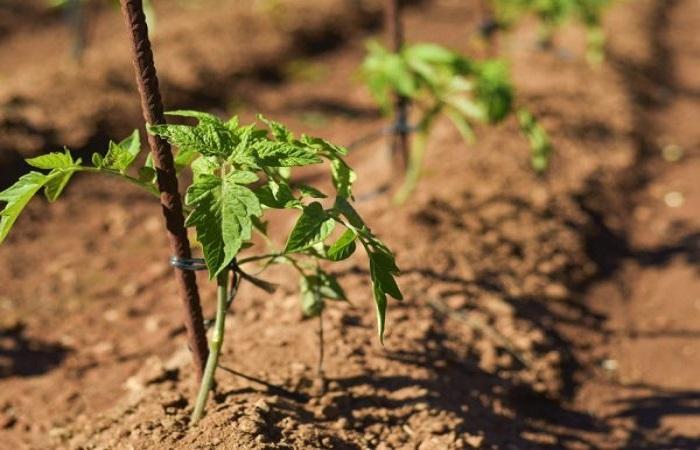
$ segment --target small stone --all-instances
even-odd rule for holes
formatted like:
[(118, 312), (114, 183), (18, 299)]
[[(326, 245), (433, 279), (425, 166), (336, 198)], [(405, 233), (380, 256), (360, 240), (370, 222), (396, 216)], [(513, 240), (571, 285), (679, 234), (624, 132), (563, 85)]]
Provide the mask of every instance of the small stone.
[(676, 162), (683, 158), (684, 153), (683, 149), (679, 146), (674, 144), (670, 144), (663, 147), (661, 153), (662, 153), (662, 157), (665, 161), (670, 162)]
[(252, 434), (258, 434), (261, 430), (260, 424), (258, 422), (254, 421), (247, 417), (242, 417), (244, 418), (239, 419), (237, 424), (237, 428), (241, 431), (245, 433)]
[(340, 417), (334, 424), (334, 428), (339, 429), (349, 429), (350, 425), (348, 419), (344, 417)]
[(685, 203), (685, 199), (684, 195), (680, 192), (676, 191), (672, 191), (664, 194), (664, 201), (667, 206), (673, 208), (677, 208), (681, 206)]
[(125, 387), (130, 390), (135, 391), (141, 390), (146, 386), (164, 380), (167, 376), (168, 372), (165, 368), (161, 359), (157, 356), (153, 356), (147, 360), (139, 371), (133, 376), (127, 379), (125, 383)]
[(119, 318), (119, 312), (114, 309), (110, 309), (104, 312), (103, 316), (104, 320), (108, 322), (114, 322), (118, 320)]
[(613, 359), (606, 359), (601, 363), (601, 367), (605, 370), (612, 372), (617, 370), (619, 366), (618, 361)]
[(154, 332), (158, 330), (160, 328), (161, 324), (161, 320), (156, 316), (150, 316), (145, 319), (144, 324), (144, 329), (149, 332)]
[(482, 444), (483, 444), (484, 438), (483, 436), (474, 435), (468, 434), (470, 433), (465, 433), (463, 436), (464, 441), (472, 448), (481, 448)]
[(271, 408), (270, 407), (264, 399), (260, 399), (255, 403), (254, 408), (257, 410), (265, 413), (270, 412)]

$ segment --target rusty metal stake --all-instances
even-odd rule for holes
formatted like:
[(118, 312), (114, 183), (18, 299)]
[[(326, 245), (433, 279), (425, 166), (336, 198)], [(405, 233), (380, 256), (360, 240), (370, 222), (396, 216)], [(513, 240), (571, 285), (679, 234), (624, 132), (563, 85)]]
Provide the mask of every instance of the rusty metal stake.
[[(403, 176), (408, 163), (409, 146), (408, 117), (408, 99), (395, 93), (394, 105), (395, 103), (395, 131), (391, 134), (390, 147), (395, 163), (395, 168)], [(401, 17), (401, 9), (400, 0), (386, 0), (385, 15), (385, 25), (390, 49), (394, 52), (398, 53), (403, 48), (404, 42), (404, 32)]]
[[(120, 0), (122, 10), (132, 45), (133, 61), (143, 114), (146, 123), (153, 125), (165, 123), (163, 108), (143, 7), (142, 0)], [(191, 251), (185, 226), (181, 199), (178, 189), (178, 184), (171, 147), (165, 140), (149, 134), (148, 139), (156, 171), (162, 209), (172, 254), (181, 259), (191, 259)], [(186, 331), (199, 381), (203, 373), (208, 354), (207, 343), (199, 295), (196, 282), (195, 272), (176, 268), (175, 273), (184, 309)]]

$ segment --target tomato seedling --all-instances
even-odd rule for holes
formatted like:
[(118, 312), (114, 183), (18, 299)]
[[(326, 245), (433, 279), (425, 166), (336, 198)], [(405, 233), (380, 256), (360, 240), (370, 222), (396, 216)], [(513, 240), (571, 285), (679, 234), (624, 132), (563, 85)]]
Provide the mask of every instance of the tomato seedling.
[[(384, 113), (393, 114), (392, 93), (409, 99), (414, 110), (418, 111), (418, 120), (414, 130), (416, 135), (411, 144), (409, 159), (404, 181), (395, 195), (395, 202), (403, 203), (415, 188), (420, 177), (426, 146), (436, 120), (443, 116), (448, 118), (456, 127), (467, 142), (474, 141), (473, 123), (498, 123), (514, 111), (514, 92), (506, 64), (499, 60), (474, 60), (435, 44), (428, 43), (405, 46), (398, 52), (390, 52), (374, 40), (367, 44), (368, 54), (362, 65), (362, 75), (371, 93)], [(546, 133), (531, 114), (522, 112), (529, 120), (521, 120), (521, 127), (530, 137), (536, 131), (538, 138), (536, 142), (531, 138), (532, 152), (539, 155), (537, 164), (532, 167), (539, 171), (546, 169), (551, 150)]]
[[(236, 117), (225, 122), (210, 114), (193, 111), (174, 111), (170, 115), (197, 119), (197, 125), (169, 124), (148, 126), (149, 132), (166, 139), (179, 149), (174, 161), (181, 176), (188, 167), (193, 178), (185, 194), (186, 226), (195, 228), (209, 275), (217, 284), (216, 320), (205, 370), (192, 417), (193, 425), (201, 418), (214, 377), (223, 341), (226, 312), (235, 294), (240, 277), (266, 289), (270, 284), (244, 272), (244, 266), (257, 262), (265, 268), (273, 264), (286, 264), (298, 271), (302, 311), (307, 316), (321, 315), (327, 301), (347, 301), (346, 295), (336, 278), (322, 266), (322, 260), (330, 263), (348, 259), (360, 245), (369, 257), (369, 270), (376, 310), (379, 339), (383, 341), (387, 296), (403, 299), (395, 278), (399, 272), (392, 252), (373, 233), (352, 205), (352, 186), (357, 176), (344, 160), (346, 149), (320, 138), (303, 135), (297, 139), (283, 124), (260, 117), (267, 128), (259, 128), (257, 124), (240, 125)], [(26, 160), (32, 167), (42, 170), (29, 172), (0, 194), (0, 201), (7, 202), (0, 214), (0, 243), (4, 240), (20, 213), (35, 194), (42, 189), (49, 202), (55, 201), (76, 172), (93, 172), (114, 176), (140, 187), (157, 196), (155, 171), (149, 157), (135, 176), (128, 173), (141, 150), (139, 135), (137, 131), (119, 143), (111, 142), (105, 155), (94, 153), (91, 165), (85, 165), (68, 151), (51, 153)], [(254, 231), (266, 237), (265, 211), (276, 209), (298, 212), (299, 216), (289, 233), (284, 248), (239, 256), (240, 251), (251, 252), (255, 247), (252, 239)], [(314, 186), (293, 183), (292, 168), (321, 163), (325, 160), (330, 164), (330, 175), (335, 192), (331, 197)], [(229, 277), (232, 272), (236, 282), (229, 286)]]
[(567, 22), (575, 21), (583, 25), (586, 30), (587, 49), (586, 56), (590, 64), (599, 64), (604, 58), (605, 35), (601, 26), (603, 12), (611, 4), (611, 0), (490, 0), (492, 5), (497, 23), (502, 27), (508, 27), (521, 18), (528, 15), (535, 15), (540, 22), (539, 33), (539, 42), (546, 47), (551, 46), (553, 36), (556, 30)]

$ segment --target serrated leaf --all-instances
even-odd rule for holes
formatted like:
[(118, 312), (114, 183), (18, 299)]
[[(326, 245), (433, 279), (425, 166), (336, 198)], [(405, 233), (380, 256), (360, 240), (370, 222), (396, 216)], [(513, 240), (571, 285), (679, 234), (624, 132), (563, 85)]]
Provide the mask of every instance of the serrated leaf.
[(199, 181), (188, 188), (186, 203), (194, 205), (194, 209), (187, 219), (186, 225), (195, 227), (197, 231), (197, 239), (202, 245), (205, 259), (209, 270), (210, 278), (216, 277), (221, 271), (226, 270), (241, 248), (244, 242), (251, 238), (253, 224), (251, 217), (259, 217), (262, 213), (258, 199), (251, 190), (234, 182), (229, 177), (223, 180), (211, 175), (202, 175)]
[(258, 114), (258, 119), (265, 123), (271, 131), (275, 139), (279, 141), (286, 142), (291, 142), (294, 137), (290, 130), (287, 127), (280, 123), (266, 118), (261, 114)]
[(293, 143), (270, 141), (257, 141), (253, 146), (254, 152), (260, 166), (273, 167), (290, 167), (314, 164), (322, 162), (321, 158), (317, 154), (312, 148), (297, 143)]
[(333, 261), (340, 261), (346, 259), (352, 255), (356, 249), (356, 243), (355, 243), (357, 236), (353, 230), (347, 229), (326, 251), (326, 258)]
[(64, 152), (53, 152), (33, 158), (26, 159), (25, 161), (30, 165), (36, 168), (43, 169), (59, 169), (68, 168), (74, 166), (75, 164), (69, 151), (67, 150)]
[(334, 228), (335, 222), (323, 208), (319, 202), (314, 202), (304, 208), (302, 215), (300, 216), (291, 232), (284, 250), (284, 253), (300, 252), (312, 246), (316, 243), (321, 242), (328, 237)]
[[(240, 140), (235, 133), (220, 120), (212, 115), (203, 113), (185, 112), (193, 114), (189, 117), (197, 117), (201, 121), (195, 126), (163, 124), (164, 125), (151, 125), (147, 127), (149, 132), (166, 139), (173, 145), (177, 146), (181, 152), (188, 156), (192, 152), (197, 152), (207, 156), (219, 156), (226, 157), (232, 153)], [(177, 115), (184, 115), (182, 111)]]
[(20, 214), (31, 199), (46, 183), (48, 176), (37, 172), (31, 172), (24, 175), (10, 187), (0, 193), (0, 202), (5, 202), (6, 204), (0, 214), (0, 243), (2, 243)]

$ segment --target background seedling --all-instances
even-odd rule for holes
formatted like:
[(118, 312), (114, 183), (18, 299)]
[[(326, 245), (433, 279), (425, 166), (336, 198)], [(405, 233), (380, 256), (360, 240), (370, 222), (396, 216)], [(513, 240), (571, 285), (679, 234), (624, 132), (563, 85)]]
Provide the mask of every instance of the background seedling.
[[(489, 60), (479, 61), (468, 58), (438, 45), (429, 43), (406, 46), (397, 53), (388, 51), (377, 42), (372, 41), (367, 44), (368, 54), (362, 65), (363, 76), (372, 95), (385, 113), (394, 114), (395, 110), (391, 98), (393, 91), (410, 100), (418, 116), (404, 180), (395, 197), (396, 203), (403, 203), (414, 189), (420, 177), (425, 150), (435, 122), (441, 117), (447, 117), (456, 127), (467, 142), (474, 141), (473, 123), (498, 123), (512, 113), (515, 96), (506, 64), (499, 60)], [(536, 170), (545, 170), (550, 153), (533, 145), (532, 150), (538, 154)], [(536, 128), (541, 140), (546, 138), (546, 134), (529, 113), (527, 123), (530, 136)]]
[(501, 27), (508, 27), (526, 15), (535, 15), (540, 20), (539, 37), (540, 45), (550, 48), (555, 31), (564, 24), (571, 21), (578, 22), (586, 28), (587, 40), (587, 51), (586, 55), (589, 62), (593, 64), (599, 64), (604, 58), (605, 37), (601, 24), (603, 12), (611, 4), (611, 0), (491, 0), (496, 20)]

